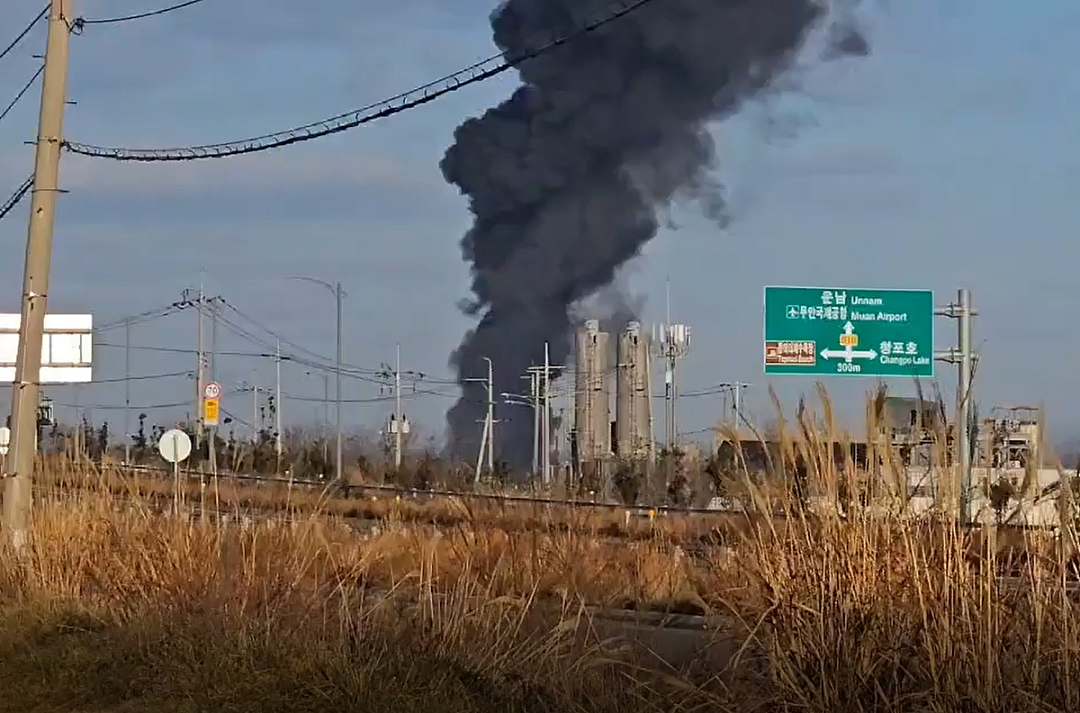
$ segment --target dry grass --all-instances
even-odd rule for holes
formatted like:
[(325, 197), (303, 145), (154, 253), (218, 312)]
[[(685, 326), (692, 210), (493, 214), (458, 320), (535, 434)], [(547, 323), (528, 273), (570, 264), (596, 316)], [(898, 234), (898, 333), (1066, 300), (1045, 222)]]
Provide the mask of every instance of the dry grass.
[[(794, 509), (784, 521), (749, 516), (727, 544), (705, 543), (690, 553), (670, 531), (632, 542), (596, 537), (586, 527), (524, 531), (478, 517), (438, 528), (387, 515), (376, 532), (361, 532), (332, 516), (297, 516), (289, 523), (257, 522), (246, 528), (212, 526), (155, 514), (138, 502), (119, 508), (106, 488), (41, 499), (30, 552), (0, 554), (0, 710), (143, 711), (725, 711), (889, 711), (918, 713), (1080, 710), (1080, 616), (1064, 580), (1071, 566), (1065, 551), (1033, 534), (1018, 544), (1031, 553), (1015, 580), (997, 578), (1001, 547), (991, 538), (977, 541), (952, 527), (851, 510), (845, 518), (812, 518)], [(643, 668), (624, 650), (581, 633), (584, 605), (624, 605), (629, 602), (707, 611), (743, 646), (729, 670)], [(821, 442), (804, 434), (785, 445), (818, 465), (811, 474), (826, 491), (848, 475), (820, 458)], [(761, 508), (770, 509), (766, 495), (747, 483)]]

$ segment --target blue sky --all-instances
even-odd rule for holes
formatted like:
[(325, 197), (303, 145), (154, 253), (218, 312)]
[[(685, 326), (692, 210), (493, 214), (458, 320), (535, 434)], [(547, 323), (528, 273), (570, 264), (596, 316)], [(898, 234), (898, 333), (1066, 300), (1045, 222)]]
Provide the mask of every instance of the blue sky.
[[(1080, 418), (1072, 403), (1080, 382), (1071, 366), (1080, 338), (1072, 333), (1074, 243), (1068, 232), (1080, 183), (1080, 147), (1069, 124), (1080, 103), (1080, 50), (1070, 29), (1080, 23), (1080, 5), (1056, 0), (1025, 5), (999, 0), (908, 0), (872, 6), (864, 18), (873, 54), (806, 69), (798, 91), (779, 92), (714, 128), (721, 150), (720, 177), (731, 190), (735, 221), (720, 231), (690, 206), (675, 206), (676, 229), (663, 232), (622, 276), (629, 292), (646, 295), (645, 322), (663, 319), (665, 280), (672, 279), (672, 314), (693, 327), (694, 345), (682, 371), (685, 390), (727, 381), (750, 381), (747, 404), (762, 419), (772, 415), (766, 389), (770, 382), (788, 404), (813, 388), (812, 379), (761, 375), (761, 288), (768, 283), (931, 288), (946, 302), (960, 285), (972, 289), (979, 310), (975, 339), (982, 353), (977, 397), (985, 411), (996, 404), (1045, 403), (1056, 438), (1071, 438)], [(457, 241), (470, 223), (464, 199), (443, 181), (437, 165), (458, 123), (504, 98), (515, 78), (504, 76), (413, 111), (320, 141), (244, 158), (169, 165), (122, 165), (65, 155), (50, 304), (51, 312), (92, 312), (100, 324), (170, 303), (200, 281), (258, 322), (320, 354), (333, 355), (333, 300), (315, 285), (281, 279), (290, 273), (342, 281), (346, 290), (346, 362), (372, 368), (391, 360), (400, 342), (404, 367), (446, 379), (446, 359), (470, 323), (454, 306), (469, 288)], [(319, 119), (389, 96), (490, 55), (489, 0), (375, 2), (335, 0), (211, 0), (184, 12), (122, 25), (92, 26), (72, 41), (66, 135), (76, 142), (137, 147), (175, 146), (237, 139)], [(31, 94), (0, 126), (0, 192), (5, 198), (30, 171), (37, 96)], [(27, 213), (24, 205), (0, 223), (0, 238), (11, 258), (0, 263), (0, 311), (16, 311)], [(247, 420), (250, 399), (228, 393), (245, 380), (272, 385), (273, 364), (264, 359), (222, 358), (217, 366), (227, 408)], [(58, 403), (94, 405), (93, 416), (120, 427), (123, 388), (113, 383), (48, 389)], [(187, 313), (132, 328), (135, 345), (193, 349), (195, 314)], [(44, 26), (0, 65), (0, 98), (7, 100), (33, 72), (44, 41)], [(285, 400), (285, 420), (312, 420), (320, 409), (322, 381), (287, 363), (284, 391), (317, 401)], [(194, 385), (183, 377), (132, 383), (135, 407), (192, 400)], [(827, 383), (845, 418), (856, 425), (871, 381), (843, 379)], [(132, 375), (189, 369), (195, 357), (135, 350)], [(409, 399), (408, 412), (429, 434), (440, 435), (448, 396)], [(681, 427), (703, 429), (720, 416), (720, 396), (683, 400)], [(98, 18), (155, 7), (150, 0), (76, 0), (76, 13)], [(40, 0), (8, 0), (0, 12), (1, 42), (37, 12)], [(124, 376), (123, 348), (103, 347), (95, 354), (97, 379)], [(348, 422), (378, 428), (387, 403), (349, 405)], [(346, 379), (346, 399), (378, 397), (377, 385)], [(263, 351), (223, 331), (223, 349)], [(956, 324), (942, 319), (938, 345), (949, 346)], [(152, 419), (183, 418), (185, 408), (150, 410)], [(102, 334), (98, 341), (122, 345), (123, 330)], [(942, 388), (953, 389), (948, 371), (940, 365)], [(776, 129), (792, 120), (798, 127), (790, 134)]]

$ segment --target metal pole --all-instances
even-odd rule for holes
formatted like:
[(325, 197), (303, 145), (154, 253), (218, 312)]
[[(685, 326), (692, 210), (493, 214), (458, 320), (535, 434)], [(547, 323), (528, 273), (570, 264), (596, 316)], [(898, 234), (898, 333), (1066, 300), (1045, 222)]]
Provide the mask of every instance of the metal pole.
[(395, 393), (395, 445), (394, 450), (395, 468), (400, 469), (402, 464), (402, 438), (403, 424), (401, 390), (401, 378), (400, 345), (396, 345), (395, 372), (394, 371), (395, 383), (394, 391)]
[(209, 302), (209, 310), (211, 321), (211, 333), (209, 354), (210, 364), (210, 380), (217, 382), (216, 367), (216, 346), (218, 338), (218, 316), (217, 305), (215, 301), (216, 298), (212, 298)]
[(343, 478), (343, 429), (342, 402), (343, 398), (342, 389), (343, 337), (343, 321), (342, 317), (343, 303), (343, 293), (340, 281), (338, 281), (335, 288), (337, 307), (337, 330), (336, 381), (335, 391), (336, 401), (336, 448), (335, 459), (336, 479), (340, 482)]
[(282, 414), (281, 391), (281, 365), (280, 340), (277, 339), (275, 353), (276, 375), (275, 416), (275, 431), (276, 429), (275, 443), (277, 462), (277, 472), (280, 472), (283, 449), (282, 438)]
[(252, 446), (254, 450), (257, 447), (259, 438), (259, 409), (258, 396), (259, 390), (255, 380), (255, 370), (253, 370), (252, 391), (253, 396), (252, 407), (252, 419), (251, 423), (252, 437)]
[(494, 473), (494, 402), (493, 363), (490, 358), (484, 357), (488, 367), (487, 384), (486, 382), (488, 399), (486, 420), (488, 436), (487, 445), (487, 465), (489, 473)]
[(125, 383), (124, 431), (125, 435), (124, 460), (125, 465), (131, 463), (131, 439), (130, 414), (130, 335), (131, 323), (130, 319), (125, 322)]
[(174, 433), (172, 437), (173, 469), (174, 503), (174, 514), (178, 517), (181, 513), (181, 495), (182, 491), (180, 481), (180, 461), (178, 455), (180, 453), (178, 436)]
[(328, 463), (329, 439), (327, 433), (329, 426), (329, 375), (324, 372), (322, 376), (323, 378), (323, 414), (321, 432), (323, 459), (324, 464)]
[(197, 453), (200, 449), (204, 424), (204, 405), (203, 401), (204, 391), (204, 354), (203, 331), (203, 307), (204, 297), (203, 288), (200, 283), (196, 307), (197, 315), (197, 360), (196, 383), (196, 406), (195, 449)]
[(955, 447), (954, 460), (956, 471), (953, 481), (957, 489), (957, 516), (963, 525), (969, 523), (971, 518), (971, 449), (969, 425), (973, 387), (972, 379), (975, 356), (972, 352), (972, 332), (971, 319), (979, 313), (972, 306), (971, 292), (966, 289), (958, 289), (956, 301), (935, 310), (934, 315), (958, 320), (958, 342), (956, 346), (942, 352), (936, 352), (934, 359), (957, 365), (958, 372), (954, 443)]
[(968, 524), (971, 520), (971, 455), (969, 422), (971, 410), (972, 378), (972, 362), (971, 293), (966, 289), (959, 289), (958, 294), (959, 315), (958, 320), (958, 343), (960, 354), (958, 364), (958, 385), (957, 434), (960, 495), (960, 505), (962, 524)]
[(535, 477), (539, 472), (540, 438), (540, 426), (541, 422), (540, 413), (539, 390), (539, 373), (534, 369), (530, 369), (530, 390), (531, 402), (534, 414), (534, 429), (532, 471)]
[(678, 400), (677, 376), (675, 370), (678, 366), (678, 362), (673, 352), (671, 365), (672, 383), (672, 388), (671, 392), (672, 396), (670, 403), (671, 413), (671, 432), (669, 444), (669, 448), (673, 450), (678, 446), (678, 424), (676, 420), (676, 403)]
[(549, 398), (550, 388), (550, 356), (549, 343), (545, 341), (544, 350), (543, 392), (542, 433), (542, 468), (543, 474), (542, 481), (545, 486), (551, 485), (550, 459), (551, 444), (550, 435), (550, 402)]
[(489, 425), (487, 419), (484, 419), (483, 423), (481, 440), (477, 457), (474, 478), (474, 486), (480, 483), (483, 468), (484, 456), (489, 435), (487, 430)]
[(49, 14), (34, 172), (21, 301), (21, 319), (12, 397), (10, 458), (3, 499), (3, 519), (13, 546), (20, 551), (27, 542), (32, 506), (32, 480), (37, 444), (40, 369), (45, 317), (47, 310), (50, 268), (58, 187), (70, 34), (71, 0), (51, 0)]

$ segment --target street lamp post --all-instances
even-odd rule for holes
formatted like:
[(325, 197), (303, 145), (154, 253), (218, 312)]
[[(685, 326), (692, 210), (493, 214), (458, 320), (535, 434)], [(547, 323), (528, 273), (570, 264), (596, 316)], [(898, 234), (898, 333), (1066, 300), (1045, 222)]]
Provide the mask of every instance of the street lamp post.
[(342, 412), (342, 364), (343, 360), (342, 305), (345, 294), (339, 281), (332, 284), (316, 278), (305, 276), (293, 275), (286, 279), (301, 280), (322, 286), (334, 295), (336, 304), (336, 365), (335, 369), (336, 385), (335, 389), (336, 407), (336, 435), (335, 464), (336, 478), (339, 482), (343, 480), (343, 435)]

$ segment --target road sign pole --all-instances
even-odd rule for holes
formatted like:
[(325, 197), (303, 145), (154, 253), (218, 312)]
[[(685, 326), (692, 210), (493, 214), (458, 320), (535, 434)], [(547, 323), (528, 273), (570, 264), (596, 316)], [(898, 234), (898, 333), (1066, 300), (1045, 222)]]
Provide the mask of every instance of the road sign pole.
[[(181, 494), (179, 459), (178, 458), (173, 461), (174, 491), (174, 512), (179, 517), (181, 510), (180, 500)], [(178, 434), (174, 433), (172, 437), (172, 448), (174, 453), (180, 453), (179, 439)]]
[(959, 289), (958, 296), (961, 312), (958, 322), (958, 341), (961, 352), (961, 359), (958, 366), (959, 402), (957, 419), (959, 431), (957, 443), (960, 451), (958, 462), (960, 470), (961, 490), (961, 515), (963, 525), (971, 522), (972, 493), (971, 488), (971, 435), (970, 422), (973, 372), (972, 365), (973, 357), (972, 353), (971, 298), (970, 291), (966, 289)]
[(958, 490), (958, 518), (961, 524), (970, 524), (972, 519), (971, 506), (971, 438), (970, 421), (973, 381), (973, 369), (976, 358), (972, 351), (972, 329), (971, 318), (979, 313), (972, 307), (971, 291), (959, 288), (956, 301), (936, 310), (935, 315), (956, 319), (958, 323), (958, 345), (936, 355), (937, 360), (957, 365), (958, 370), (957, 399), (955, 422), (955, 447), (956, 483)]

